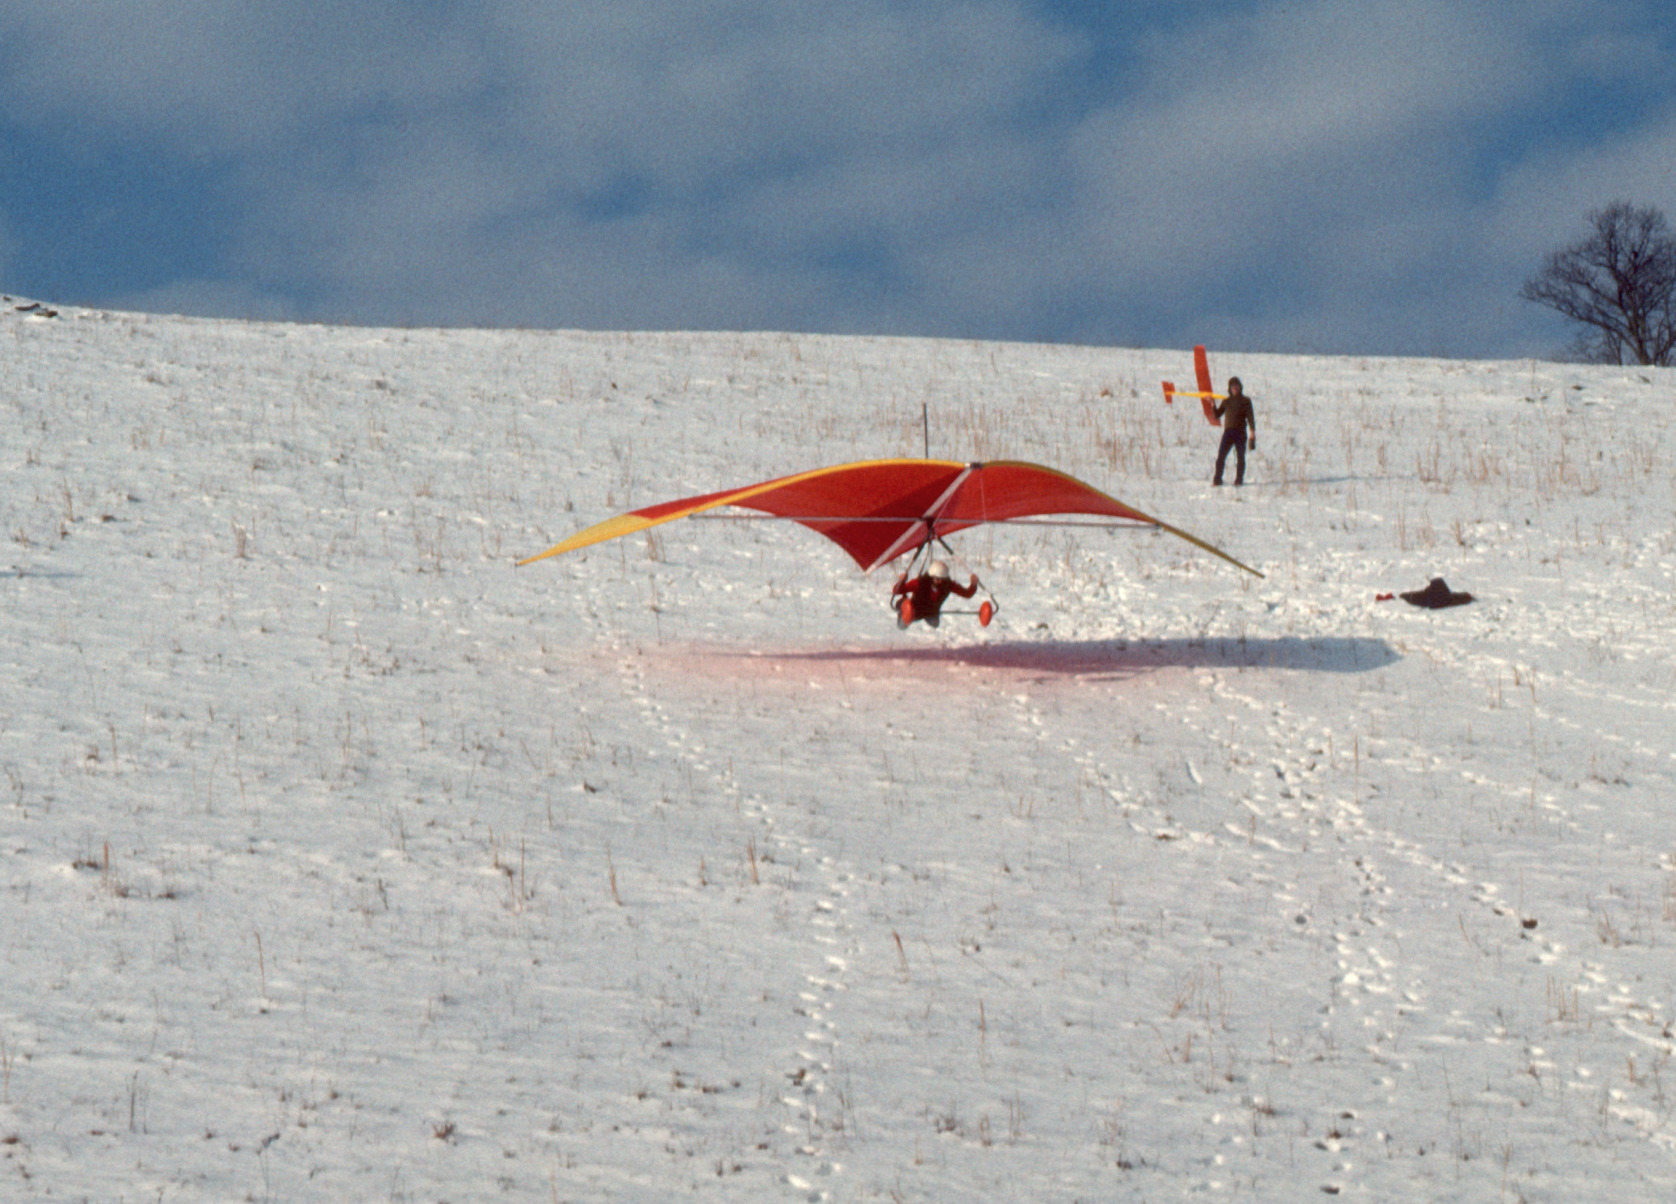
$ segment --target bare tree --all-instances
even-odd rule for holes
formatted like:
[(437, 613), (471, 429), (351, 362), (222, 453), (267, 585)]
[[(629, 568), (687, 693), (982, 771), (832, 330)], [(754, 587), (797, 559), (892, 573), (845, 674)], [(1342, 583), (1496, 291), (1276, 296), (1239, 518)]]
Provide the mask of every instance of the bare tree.
[(1676, 361), (1676, 240), (1671, 237), (1664, 215), (1654, 207), (1639, 208), (1621, 201), (1587, 215), (1593, 231), (1576, 244), (1550, 255), (1542, 269), (1525, 282), (1520, 294), (1526, 299), (1550, 307), (1585, 328), (1578, 339), (1578, 349), (1586, 361), (1619, 364), (1628, 359), (1642, 365), (1669, 365)]

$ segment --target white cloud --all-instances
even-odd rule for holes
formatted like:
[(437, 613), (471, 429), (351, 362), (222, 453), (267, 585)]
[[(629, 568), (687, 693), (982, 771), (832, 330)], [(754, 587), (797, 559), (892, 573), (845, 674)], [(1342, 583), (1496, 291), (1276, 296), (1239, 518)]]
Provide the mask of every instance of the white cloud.
[(13, 6), (7, 18), (12, 46), (3, 94), (10, 117), (28, 123), (64, 116), (94, 122), (120, 134), (173, 140), (197, 153), (247, 153), (254, 147), (298, 136), (342, 115), (378, 105), (417, 110), (439, 105), (483, 85), (486, 63), (473, 49), (469, 28), (387, 0), (357, 0), (353, 4), (272, 3), (231, 5), (210, 0), (61, 0), (51, 5)]
[[(249, 265), (273, 278), (326, 281), (325, 291), (376, 306), (380, 294), (473, 296), (476, 309), (504, 313), (545, 305), (563, 321), (629, 324), (679, 320), (774, 321), (777, 294), (784, 322), (843, 325), (847, 302), (831, 260), (874, 250), (892, 261), (907, 260), (1010, 207), (1046, 169), (1017, 111), (1070, 62), (1075, 47), (1004, 5), (861, 6), (838, 20), (822, 9), (787, 18), (778, 6), (699, 4), (674, 15), (628, 5), (564, 22), (532, 18), (518, 25), (502, 7), (487, 34), (504, 72), (477, 110), (461, 103), (413, 113), (397, 128), (247, 165), (255, 196), (244, 244)], [(614, 220), (588, 220), (615, 196), (624, 202)], [(715, 290), (684, 294), (680, 281)]]
[[(840, 8), (750, 0), (593, 4), (492, 0), (477, 5), (140, 3), (136, 0), (73, 0), (17, 11), (0, 98), (12, 122), (151, 143), (226, 164), (243, 206), (226, 269), (238, 287), (181, 285), (201, 305), (278, 294), (302, 312), (328, 318), (626, 326), (787, 326), (1124, 340), (1184, 326), (1286, 346), (1466, 349), (1509, 341), (1524, 320), (1497, 301), (1517, 258), (1542, 241), (1530, 213), (1565, 209), (1572, 156), (1512, 177), (1498, 203), (1485, 147), (1607, 73), (1653, 74), (1663, 52), (1635, 31), (1633, 8), (1551, 0), (1385, 4), (1354, 0), (1237, 6), (1147, 34), (1156, 5), (1135, 4), (1137, 68), (1091, 111), (1048, 103), (1084, 77), (1094, 42), (1012, 0), (865, 0)], [(1656, 173), (1658, 139), (1612, 170)]]
[(1553, 248), (1583, 235), (1584, 214), (1619, 199), (1659, 207), (1676, 220), (1676, 110), (1675, 106), (1657, 119), (1618, 137), (1555, 149), (1520, 166), (1504, 178), (1494, 216), (1502, 239), (1528, 253)]
[[(1083, 274), (1090, 292), (1108, 288), (1114, 308), (1140, 296), (1196, 297), (1205, 325), (1259, 333), (1271, 345), (1335, 349), (1357, 345), (1462, 351), (1506, 345), (1524, 319), (1501, 301), (1509, 272), (1503, 244), (1479, 242), (1498, 145), (1609, 65), (1576, 49), (1584, 32), (1598, 43), (1610, 33), (1610, 14), (1576, 5), (1353, 4), (1319, 1), (1272, 7), (1175, 36), (1190, 53), (1149, 46), (1151, 69), (1132, 82), (1129, 94), (1088, 117), (1073, 142), (1083, 234), (1069, 241), (1085, 249)], [(1098, 238), (1101, 230), (1145, 232), (1141, 237)], [(1213, 294), (1228, 293), (1220, 313)]]
[(114, 308), (149, 313), (164, 313), (203, 317), (216, 317), (234, 314), (246, 319), (262, 321), (293, 321), (302, 316), (295, 306), (280, 298), (242, 282), (219, 280), (183, 279), (154, 289), (113, 297), (109, 304)]
[[(1392, 215), (1417, 205), (1430, 208), (1450, 189), (1450, 173), (1465, 170), (1463, 140), (1474, 124), (1509, 112), (1532, 98), (1544, 78), (1527, 29), (1487, 19), (1464, 20), (1457, 5), (1372, 6), (1316, 3), (1210, 31), (1188, 64), (1171, 60), (1139, 89), (1137, 97), (1094, 114), (1076, 136), (1075, 160), (1094, 220), (1115, 226), (1124, 221), (1163, 234), (1152, 253), (1139, 239), (1125, 245), (1127, 269), (1146, 271), (1149, 283), (1220, 272), (1225, 265), (1284, 243), (1303, 255), (1357, 227), (1387, 233)], [(1391, 246), (1383, 239), (1367, 251), (1380, 258)]]

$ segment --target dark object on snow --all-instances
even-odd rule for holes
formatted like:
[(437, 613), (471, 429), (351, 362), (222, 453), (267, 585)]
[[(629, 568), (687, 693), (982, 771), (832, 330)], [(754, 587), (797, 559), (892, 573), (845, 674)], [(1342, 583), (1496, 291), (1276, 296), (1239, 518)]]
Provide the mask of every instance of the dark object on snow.
[(1415, 606), (1432, 609), (1451, 607), (1472, 602), (1475, 598), (1469, 593), (1451, 591), (1443, 578), (1433, 578), (1424, 590), (1403, 592), (1400, 596), (1403, 600)]

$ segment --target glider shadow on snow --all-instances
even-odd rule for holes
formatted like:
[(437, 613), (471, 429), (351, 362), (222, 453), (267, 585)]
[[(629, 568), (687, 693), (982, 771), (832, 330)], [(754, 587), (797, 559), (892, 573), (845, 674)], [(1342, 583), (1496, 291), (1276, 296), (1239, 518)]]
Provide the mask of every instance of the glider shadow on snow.
[(1066, 675), (1130, 675), (1171, 667), (1222, 667), (1279, 669), (1335, 673), (1368, 672), (1395, 663), (1401, 656), (1383, 639), (1349, 637), (1241, 639), (1240, 638), (1181, 638), (1149, 640), (998, 642), (949, 647), (840, 649), (776, 654), (776, 659), (845, 663), (955, 664), (981, 668), (1045, 672)]

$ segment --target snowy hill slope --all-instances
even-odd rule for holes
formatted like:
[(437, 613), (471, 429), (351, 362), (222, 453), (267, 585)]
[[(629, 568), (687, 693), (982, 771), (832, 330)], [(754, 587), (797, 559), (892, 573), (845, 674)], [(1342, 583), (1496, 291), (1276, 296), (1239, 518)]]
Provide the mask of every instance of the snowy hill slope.
[[(1676, 823), (1676, 510), (1671, 372), (1533, 364), (1216, 356), (1256, 396), (1261, 440), (1244, 491), (1208, 487), (1215, 433), (1156, 386), (1184, 374), (1185, 354), (877, 339), (326, 329), (13, 308), (0, 315), (4, 393), (0, 661), (0, 1195), (9, 1199), (915, 1199), (1278, 1198), (1667, 1200), (1676, 1188)], [(1045, 461), (1209, 539), (1269, 574), (1259, 582), (1169, 537), (1070, 529), (968, 533), (957, 548), (1004, 600), (996, 625), (896, 632), (881, 596), (834, 548), (799, 528), (690, 522), (517, 571), (511, 562), (619, 509), (847, 459), (919, 452), (921, 402), (930, 406), (933, 455)], [(1480, 601), (1437, 613), (1373, 599), (1437, 575)]]

